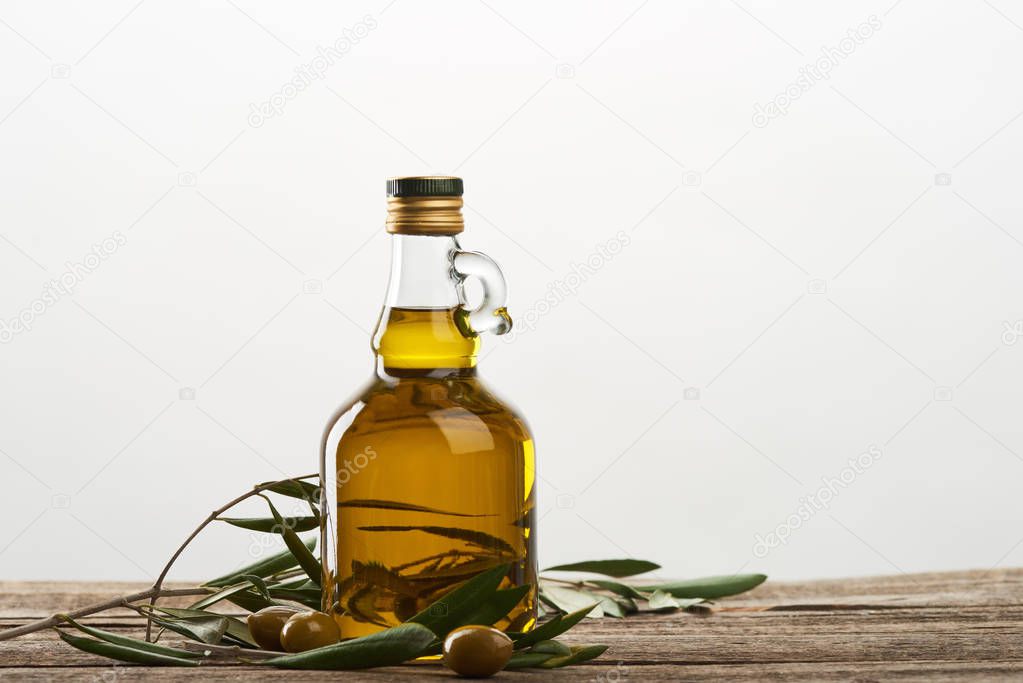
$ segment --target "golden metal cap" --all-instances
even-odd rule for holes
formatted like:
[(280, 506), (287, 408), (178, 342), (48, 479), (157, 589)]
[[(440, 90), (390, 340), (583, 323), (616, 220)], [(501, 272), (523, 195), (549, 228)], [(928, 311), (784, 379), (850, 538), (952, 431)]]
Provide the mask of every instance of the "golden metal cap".
[(463, 204), (462, 195), (463, 183), (461, 178), (446, 176), (413, 176), (387, 179), (387, 215), (386, 226), (387, 232), (394, 234), (425, 235), (454, 235), (464, 231), (464, 221), (461, 211)]

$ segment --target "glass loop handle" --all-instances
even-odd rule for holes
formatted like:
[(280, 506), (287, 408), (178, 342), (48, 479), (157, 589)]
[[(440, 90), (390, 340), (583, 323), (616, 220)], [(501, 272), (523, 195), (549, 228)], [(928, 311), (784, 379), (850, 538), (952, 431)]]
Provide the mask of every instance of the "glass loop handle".
[[(452, 254), (452, 276), (455, 282), (461, 309), (464, 313), (462, 323), (467, 327), (467, 331), (472, 337), (488, 331), (498, 336), (512, 330), (512, 321), (505, 308), (507, 299), (507, 287), (505, 279), (498, 265), (489, 257), (482, 253), (456, 250)], [(478, 306), (471, 310), (466, 307), (465, 283), (468, 278), (476, 278), (483, 286), (483, 297)]]

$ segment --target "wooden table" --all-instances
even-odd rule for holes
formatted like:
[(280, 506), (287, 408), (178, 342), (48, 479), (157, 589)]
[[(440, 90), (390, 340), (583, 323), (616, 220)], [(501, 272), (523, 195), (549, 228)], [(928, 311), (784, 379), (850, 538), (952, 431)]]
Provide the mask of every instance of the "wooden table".
[[(672, 614), (586, 620), (562, 638), (569, 643), (601, 642), (612, 646), (604, 656), (587, 664), (554, 671), (507, 672), (498, 679), (528, 681), (564, 680), (610, 683), (668, 680), (927, 680), (1023, 680), (1023, 568), (792, 583), (769, 582), (741, 598), (721, 601), (713, 615)], [(175, 681), (179, 680), (228, 681), (262, 678), (278, 680), (415, 681), (449, 674), (433, 664), (353, 672), (288, 672), (251, 666), (206, 666), (199, 669), (156, 668), (119, 665), (69, 648), (47, 631), (0, 643), (0, 680)], [(141, 589), (137, 584), (91, 584), (0, 582), (0, 628)], [(97, 616), (88, 623), (132, 634), (141, 634), (140, 620), (125, 610)]]

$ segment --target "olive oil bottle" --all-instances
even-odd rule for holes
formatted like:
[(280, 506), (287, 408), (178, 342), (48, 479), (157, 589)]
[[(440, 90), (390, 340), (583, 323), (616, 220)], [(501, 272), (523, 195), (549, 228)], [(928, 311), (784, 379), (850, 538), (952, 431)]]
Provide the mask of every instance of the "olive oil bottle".
[[(483, 383), (476, 372), (481, 333), (503, 334), (510, 329), (504, 278), (494, 262), (481, 253), (461, 251), (456, 236), (463, 231), (461, 179), (450, 177), (407, 177), (388, 180), (387, 228), (392, 242), (391, 275), (384, 306), (372, 343), (376, 364), (371, 381), (331, 417), (322, 440), (321, 472), (324, 494), (321, 553), (324, 568), (323, 610), (335, 617), (344, 638), (365, 635), (405, 621), (466, 580), (497, 565), (511, 565), (502, 588), (529, 584), (532, 588), (497, 627), (525, 631), (535, 623), (537, 611), (536, 578), (535, 465), (533, 441), (525, 421)], [(471, 277), (483, 284), (483, 300), (472, 309), (468, 308), (463, 285)]]

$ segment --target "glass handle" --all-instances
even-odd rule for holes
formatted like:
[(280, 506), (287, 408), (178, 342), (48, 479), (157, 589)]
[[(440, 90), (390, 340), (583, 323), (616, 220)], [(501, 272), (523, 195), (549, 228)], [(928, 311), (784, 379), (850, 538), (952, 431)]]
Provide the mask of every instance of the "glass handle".
[[(476, 336), (486, 331), (498, 335), (505, 334), (512, 329), (512, 321), (505, 307), (507, 298), (507, 287), (504, 276), (496, 263), (489, 257), (479, 252), (454, 251), (452, 257), (452, 276), (455, 282), (462, 314), (459, 320), (460, 326), (464, 327), (463, 332), (469, 336)], [(483, 288), (483, 299), (477, 307), (471, 310), (467, 308), (464, 287), (466, 280), (471, 277), (478, 279)]]

